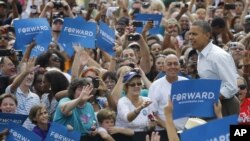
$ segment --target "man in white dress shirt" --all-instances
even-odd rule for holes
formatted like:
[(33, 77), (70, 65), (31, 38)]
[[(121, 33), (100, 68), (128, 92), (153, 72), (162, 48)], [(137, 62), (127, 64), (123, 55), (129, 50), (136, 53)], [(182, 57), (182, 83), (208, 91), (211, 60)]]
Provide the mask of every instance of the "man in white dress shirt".
[(220, 91), (220, 98), (222, 105), (222, 112), (223, 116), (238, 114), (240, 105), (238, 99), (234, 95), (238, 92), (237, 83), (237, 73), (235, 64), (233, 59), (231, 55), (219, 47), (213, 44), (211, 40), (211, 28), (208, 22), (204, 21), (195, 21), (189, 31), (189, 37), (192, 47), (198, 51), (198, 59), (197, 68), (200, 78), (205, 79), (216, 79), (222, 81)]

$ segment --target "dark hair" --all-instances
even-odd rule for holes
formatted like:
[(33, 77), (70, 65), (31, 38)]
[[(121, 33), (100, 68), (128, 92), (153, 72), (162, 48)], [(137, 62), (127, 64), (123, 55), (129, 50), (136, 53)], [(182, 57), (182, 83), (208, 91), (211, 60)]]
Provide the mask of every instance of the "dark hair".
[(210, 24), (206, 21), (200, 20), (195, 21), (192, 25), (193, 26), (197, 26), (201, 28), (203, 32), (207, 33), (211, 33), (212, 31)]
[(109, 78), (115, 81), (116, 83), (117, 81), (116, 73), (108, 71), (106, 72), (102, 75), (102, 80), (104, 81), (108, 78)]
[(60, 59), (60, 70), (63, 71), (64, 71), (65, 67), (65, 63), (64, 65), (65, 60), (66, 60), (64, 55), (59, 51), (55, 50), (49, 50), (39, 55), (36, 60), (35, 65), (40, 65), (40, 67), (47, 68), (45, 67), (49, 67), (49, 60), (52, 55), (52, 54), (56, 54)]
[(230, 23), (230, 28), (233, 29), (234, 29), (234, 26), (236, 22), (236, 20), (241, 18), (241, 17), (237, 15), (235, 16), (234, 16)]
[(216, 17), (212, 20), (211, 27), (215, 27), (224, 28), (226, 25), (226, 23), (224, 19), (219, 17)]
[(82, 86), (84, 86), (89, 85), (88, 81), (84, 78), (79, 78), (74, 80), (70, 83), (70, 84), (68, 88), (68, 96), (70, 99), (74, 99), (75, 91), (77, 88), (77, 87)]
[(54, 70), (50, 71), (49, 71), (44, 74), (44, 78), (50, 83), (50, 86), (51, 90), (48, 96), (50, 102), (51, 102), (56, 93), (60, 91), (65, 90), (68, 88), (69, 84), (68, 80), (67, 79), (62, 73), (58, 71), (52, 71)]

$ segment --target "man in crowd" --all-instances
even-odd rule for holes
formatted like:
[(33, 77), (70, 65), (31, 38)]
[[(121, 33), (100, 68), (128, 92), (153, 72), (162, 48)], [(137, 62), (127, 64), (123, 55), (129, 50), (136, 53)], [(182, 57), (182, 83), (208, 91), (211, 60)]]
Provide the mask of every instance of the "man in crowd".
[(192, 25), (189, 32), (189, 37), (192, 47), (198, 51), (198, 59), (197, 68), (199, 76), (204, 79), (216, 79), (222, 81), (220, 91), (220, 98), (222, 105), (222, 110), (223, 116), (231, 115), (239, 113), (239, 102), (235, 95), (238, 91), (237, 84), (237, 73), (235, 65), (232, 56), (218, 46), (214, 45), (211, 41), (212, 30), (208, 22), (204, 21), (195, 21)]

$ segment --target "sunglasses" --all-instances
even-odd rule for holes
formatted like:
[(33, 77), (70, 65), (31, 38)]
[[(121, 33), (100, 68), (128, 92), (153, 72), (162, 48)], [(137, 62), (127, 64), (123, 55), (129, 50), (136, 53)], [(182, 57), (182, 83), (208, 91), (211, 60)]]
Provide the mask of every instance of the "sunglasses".
[(142, 83), (140, 82), (136, 83), (132, 83), (128, 84), (128, 86), (133, 87), (138, 86), (142, 86)]
[(0, 39), (9, 40), (9, 37), (7, 36), (0, 36)]
[(237, 87), (241, 90), (243, 90), (247, 88), (248, 87), (244, 84), (240, 85)]

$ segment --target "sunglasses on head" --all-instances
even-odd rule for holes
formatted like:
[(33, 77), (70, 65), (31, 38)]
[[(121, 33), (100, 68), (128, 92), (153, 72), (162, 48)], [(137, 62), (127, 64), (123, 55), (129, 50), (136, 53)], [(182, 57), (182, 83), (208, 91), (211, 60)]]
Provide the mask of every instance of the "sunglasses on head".
[(138, 86), (142, 86), (142, 83), (140, 82), (136, 83), (132, 83), (128, 84), (128, 86), (133, 87)]
[(247, 88), (248, 87), (244, 84), (240, 85), (237, 87), (241, 90), (243, 90)]

